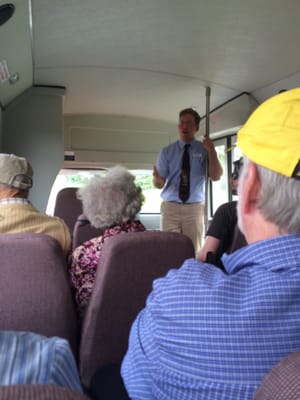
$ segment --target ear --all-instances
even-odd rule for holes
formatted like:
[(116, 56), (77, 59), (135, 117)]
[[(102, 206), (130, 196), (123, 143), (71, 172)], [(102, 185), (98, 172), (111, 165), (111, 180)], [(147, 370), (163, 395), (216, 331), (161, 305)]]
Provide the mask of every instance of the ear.
[(259, 196), (260, 188), (260, 181), (258, 172), (255, 164), (249, 162), (248, 169), (244, 177), (244, 180), (241, 189), (241, 210), (244, 215), (253, 214), (257, 209), (257, 204)]

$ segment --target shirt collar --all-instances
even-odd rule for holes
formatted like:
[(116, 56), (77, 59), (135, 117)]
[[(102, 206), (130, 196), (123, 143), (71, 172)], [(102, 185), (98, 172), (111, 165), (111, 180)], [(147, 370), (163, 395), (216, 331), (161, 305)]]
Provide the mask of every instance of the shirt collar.
[(31, 204), (29, 200), (24, 198), (20, 198), (15, 197), (11, 198), (0, 199), (0, 204), (25, 204), (29, 205)]
[(184, 141), (180, 139), (178, 140), (180, 147), (181, 148), (183, 149), (186, 144), (190, 144), (191, 149), (196, 141), (195, 139), (189, 143), (184, 142)]
[(281, 235), (270, 239), (259, 241), (244, 247), (230, 254), (224, 254), (222, 257), (222, 261), (228, 274), (233, 274), (247, 267), (261, 267), (274, 272), (288, 271), (300, 267), (300, 234), (287, 234), (285, 235)]

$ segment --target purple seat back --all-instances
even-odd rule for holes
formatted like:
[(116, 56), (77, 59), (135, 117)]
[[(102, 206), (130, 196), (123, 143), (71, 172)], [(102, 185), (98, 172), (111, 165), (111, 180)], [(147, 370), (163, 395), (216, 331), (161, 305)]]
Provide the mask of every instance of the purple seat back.
[(146, 231), (116, 235), (107, 239), (104, 245), (96, 276), (95, 286), (84, 318), (81, 337), (79, 363), (81, 376), (84, 384), (89, 387), (91, 378), (97, 367), (112, 363), (120, 363), (127, 349), (130, 328), (138, 312), (144, 307), (146, 299), (152, 288), (153, 280), (166, 274), (170, 268), (179, 268), (185, 259), (194, 257), (194, 249), (191, 239), (179, 233), (170, 233), (158, 231)]
[(30, 331), (47, 336), (57, 336), (68, 339), (76, 357), (78, 345), (78, 335), (76, 310), (71, 291), (66, 261), (58, 242), (51, 237), (43, 234), (23, 233), (19, 234), (0, 234), (0, 252), (1, 256), (0, 269), (0, 330)]
[(77, 217), (82, 213), (82, 204), (81, 200), (77, 199), (76, 195), (78, 188), (74, 187), (65, 188), (58, 192), (55, 205), (54, 211), (54, 215), (63, 219), (66, 224), (69, 227), (71, 235), (72, 234)]
[(105, 229), (104, 228), (102, 229), (96, 228), (92, 226), (87, 218), (84, 214), (81, 214), (77, 219), (75, 223), (73, 233), (72, 248), (73, 250), (84, 242), (96, 237), (98, 237), (102, 235)]
[(0, 396), (1, 400), (90, 400), (85, 395), (65, 387), (49, 384), (26, 384), (22, 385), (0, 386)]
[(254, 400), (300, 400), (300, 351), (295, 351), (284, 358), (272, 368), (262, 381), (255, 393)]

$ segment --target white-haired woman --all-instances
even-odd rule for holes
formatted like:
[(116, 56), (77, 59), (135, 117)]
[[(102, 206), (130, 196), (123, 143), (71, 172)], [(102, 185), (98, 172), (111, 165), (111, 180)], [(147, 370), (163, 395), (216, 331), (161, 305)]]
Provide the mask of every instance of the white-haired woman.
[(104, 176), (97, 176), (91, 179), (85, 187), (79, 189), (77, 193), (79, 199), (81, 199), (84, 213), (94, 227), (99, 228), (105, 228), (104, 234), (85, 242), (74, 250), (72, 256), (72, 264), (70, 270), (72, 284), (75, 289), (75, 297), (81, 314), (83, 313), (90, 299), (94, 284), (97, 266), (101, 253), (104, 242), (110, 237), (119, 234), (130, 232), (141, 232), (146, 229), (141, 222), (136, 220), (136, 216), (140, 210), (144, 199), (141, 188), (135, 185), (134, 181), (134, 177), (125, 167), (117, 166), (108, 170)]

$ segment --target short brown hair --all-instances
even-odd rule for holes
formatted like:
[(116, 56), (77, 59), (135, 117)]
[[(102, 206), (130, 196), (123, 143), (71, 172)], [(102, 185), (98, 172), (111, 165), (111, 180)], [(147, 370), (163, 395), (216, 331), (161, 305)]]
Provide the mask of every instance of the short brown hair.
[(179, 118), (180, 118), (184, 115), (189, 114), (193, 116), (195, 120), (195, 124), (196, 124), (198, 128), (200, 123), (201, 118), (197, 111), (191, 108), (188, 108), (181, 110), (179, 114)]

